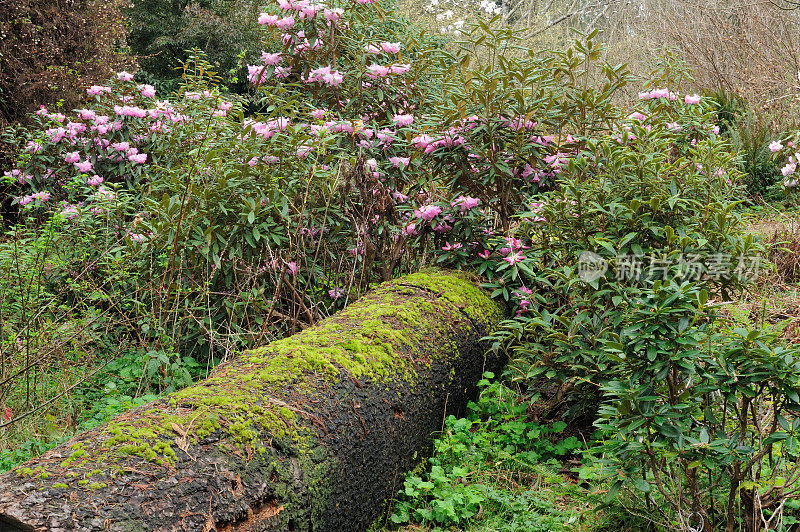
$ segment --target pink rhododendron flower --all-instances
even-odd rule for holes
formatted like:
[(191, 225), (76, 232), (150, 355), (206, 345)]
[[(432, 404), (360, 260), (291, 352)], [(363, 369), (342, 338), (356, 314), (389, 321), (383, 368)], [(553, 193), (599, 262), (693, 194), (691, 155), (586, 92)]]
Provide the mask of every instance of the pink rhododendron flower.
[(24, 206), (36, 200), (38, 200), (42, 202), (46, 202), (50, 199), (51, 195), (48, 191), (41, 191), (36, 193), (24, 196), (18, 199), (18, 205)]
[(402, 163), (404, 169), (409, 166), (410, 161), (410, 157), (400, 157), (395, 156), (388, 158), (393, 167), (399, 168)]
[(425, 149), (433, 142), (433, 138), (426, 134), (421, 134), (421, 135), (414, 137), (411, 141), (414, 146), (419, 149)]
[(261, 56), (264, 64), (269, 66), (274, 65), (280, 62), (282, 58), (282, 54), (280, 52), (274, 53), (262, 52)]
[(59, 214), (68, 220), (71, 220), (75, 218), (79, 215), (79, 211), (77, 207), (73, 205), (66, 205), (60, 212)]
[(108, 201), (112, 200), (116, 198), (116, 194), (113, 190), (109, 189), (102, 184), (97, 190), (91, 197), (93, 199), (97, 201)]
[(279, 19), (278, 15), (271, 15), (267, 13), (261, 13), (258, 18), (258, 23), (261, 25), (268, 25), (275, 26)]
[(87, 95), (101, 95), (104, 93), (110, 93), (112, 88), (105, 86), (92, 85), (87, 91)]
[(367, 67), (368, 72), (367, 76), (373, 79), (376, 79), (380, 77), (386, 77), (390, 72), (390, 67), (380, 65), (376, 64), (372, 64)]
[(80, 161), (80, 155), (76, 150), (75, 152), (71, 152), (66, 154), (64, 158), (65, 162), (70, 163), (76, 163)]
[(646, 120), (647, 117), (643, 114), (639, 112), (633, 112), (627, 117), (632, 120), (642, 121)]
[(480, 204), (480, 199), (461, 195), (457, 199), (452, 202), (452, 206), (459, 206), (460, 213), (464, 213), (467, 211), (476, 207)]
[(287, 263), (287, 271), (292, 275), (294, 275), (298, 273), (299, 269), (298, 264), (294, 261), (292, 261)]
[(125, 71), (121, 71), (123, 72), (118, 72), (116, 76), (118, 80), (127, 82), (128, 81), (132, 81), (133, 79), (133, 75)]
[(329, 290), (328, 289), (328, 294), (331, 299), (336, 300), (342, 297), (344, 297), (345, 293), (341, 288), (337, 287), (334, 288)]
[(330, 66), (325, 66), (310, 71), (306, 83), (316, 82), (320, 82), (331, 86), (335, 86), (341, 84), (343, 80), (343, 74), (338, 71), (332, 70)]
[(794, 173), (796, 169), (796, 163), (792, 162), (788, 162), (784, 167), (782, 167), (781, 171), (783, 176), (786, 177)]
[(698, 104), (701, 100), (701, 96), (695, 94), (693, 95), (686, 95), (684, 99), (685, 103), (685, 104), (690, 105)]
[(396, 114), (391, 118), (397, 125), (402, 127), (411, 125), (413, 123), (414, 119), (413, 115), (409, 114)]
[(401, 43), (397, 42), (398, 43), (386, 42), (380, 42), (380, 46), (384, 53), (397, 53), (400, 51)]
[(87, 160), (80, 162), (73, 163), (74, 165), (79, 171), (84, 172), (88, 172), (92, 170), (93, 166), (92, 162), (87, 159)]
[(114, 110), (117, 115), (122, 116), (140, 118), (145, 118), (148, 114), (146, 110), (138, 107), (126, 105), (122, 106), (114, 105)]
[(24, 149), (26, 152), (33, 153), (38, 153), (42, 151), (43, 147), (44, 146), (40, 143), (35, 141), (29, 141), (26, 145)]
[(87, 184), (91, 186), (97, 186), (103, 183), (104, 182), (104, 178), (96, 174), (91, 177), (87, 179)]
[(156, 94), (155, 88), (152, 85), (146, 84), (140, 85), (138, 87), (142, 96), (146, 98), (153, 98)]
[(343, 9), (338, 8), (334, 9), (329, 9), (325, 8), (323, 14), (325, 19), (330, 23), (336, 22), (336, 21), (340, 20), (344, 12)]
[(443, 211), (441, 208), (435, 205), (425, 205), (414, 211), (414, 213), (417, 218), (422, 219), (429, 223), (439, 214)]
[(369, 54), (377, 54), (381, 53), (382, 49), (380, 46), (373, 44), (368, 44), (364, 46), (364, 48), (365, 52)]
[(142, 164), (146, 162), (148, 155), (143, 153), (144, 154), (133, 154), (128, 156), (129, 161), (130, 161), (136, 164)]
[(79, 117), (84, 120), (90, 120), (94, 119), (97, 115), (96, 115), (95, 111), (87, 109), (82, 109), (78, 111), (78, 113)]
[(266, 66), (258, 65), (248, 65), (248, 81), (253, 84), (256, 85), (265, 83), (268, 77), (268, 70)]
[(769, 150), (774, 153), (781, 151), (784, 147), (778, 140), (771, 142), (769, 145)]
[(502, 259), (512, 265), (514, 265), (526, 259), (526, 257), (520, 253), (516, 252), (507, 256)]
[(314, 119), (321, 120), (325, 118), (327, 111), (323, 109), (314, 109), (311, 113), (311, 115)]
[(291, 28), (295, 24), (295, 20), (293, 16), (290, 16), (279, 19), (275, 24), (276, 27), (283, 30)]
[(404, 194), (397, 190), (396, 190), (392, 192), (392, 197), (399, 203), (404, 203), (408, 200), (408, 196)]

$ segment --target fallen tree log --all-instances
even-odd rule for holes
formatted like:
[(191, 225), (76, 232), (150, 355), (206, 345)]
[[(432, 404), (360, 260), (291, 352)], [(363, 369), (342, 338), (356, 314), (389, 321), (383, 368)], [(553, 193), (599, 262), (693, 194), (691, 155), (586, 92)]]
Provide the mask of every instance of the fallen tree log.
[(342, 311), (299, 334), (243, 354), (217, 368), (207, 380), (117, 417), (107, 424), (87, 432), (0, 477), (0, 530), (239, 531), (364, 531), (386, 509), (386, 502), (401, 486), (405, 474), (431, 453), (432, 434), (441, 428), (444, 414), (462, 410), (483, 370), (498, 370), (498, 359), (485, 359), (486, 347), (479, 339), (496, 327), (503, 315), (501, 308), (459, 273), (430, 272), (411, 275), (382, 285)]

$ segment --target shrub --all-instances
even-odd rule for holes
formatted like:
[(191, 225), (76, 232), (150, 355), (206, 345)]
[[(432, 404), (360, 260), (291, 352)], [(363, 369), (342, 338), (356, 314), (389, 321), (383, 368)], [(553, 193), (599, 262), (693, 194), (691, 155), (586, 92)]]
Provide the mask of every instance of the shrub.
[(66, 109), (71, 109), (83, 99), (83, 87), (105, 80), (113, 72), (130, 63), (124, 52), (124, 34), (119, 2), (87, 0), (73, 0), (67, 3), (44, 0), (20, 0), (13, 2), (4, 2), (0, 9), (0, 86), (0, 128), (23, 119), (41, 104), (50, 105), (63, 100)]

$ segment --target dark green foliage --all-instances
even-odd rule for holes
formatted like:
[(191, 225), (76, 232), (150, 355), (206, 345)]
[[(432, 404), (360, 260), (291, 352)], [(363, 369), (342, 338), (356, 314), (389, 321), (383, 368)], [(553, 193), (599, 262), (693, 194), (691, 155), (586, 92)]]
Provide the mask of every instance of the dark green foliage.
[(251, 58), (260, 53), (258, 26), (256, 21), (261, 3), (252, 0), (134, 0), (126, 12), (129, 22), (128, 42), (132, 53), (138, 56), (143, 73), (138, 74), (142, 82), (161, 81), (162, 89), (176, 89), (177, 85), (168, 81), (181, 77), (180, 63), (188, 59), (187, 50), (194, 48), (203, 49), (213, 67), (235, 85), (237, 80), (239, 89), (245, 88), (246, 80), (238, 79), (240, 56)]

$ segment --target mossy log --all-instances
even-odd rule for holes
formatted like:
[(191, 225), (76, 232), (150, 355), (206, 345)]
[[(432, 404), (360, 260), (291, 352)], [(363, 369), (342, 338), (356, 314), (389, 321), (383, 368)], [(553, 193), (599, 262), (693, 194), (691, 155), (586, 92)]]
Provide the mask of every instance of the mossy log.
[(499, 360), (485, 357), (487, 348), (479, 339), (494, 329), (504, 315), (502, 309), (461, 274), (434, 271), (415, 274), (382, 285), (339, 313), (294, 336), (246, 353), (218, 367), (207, 380), (124, 414), (0, 476), (0, 530), (239, 531), (364, 531), (385, 511), (387, 502), (402, 484), (405, 473), (420, 463), (432, 451), (432, 434), (441, 428), (445, 413), (460, 413), (484, 370), (497, 370)]

